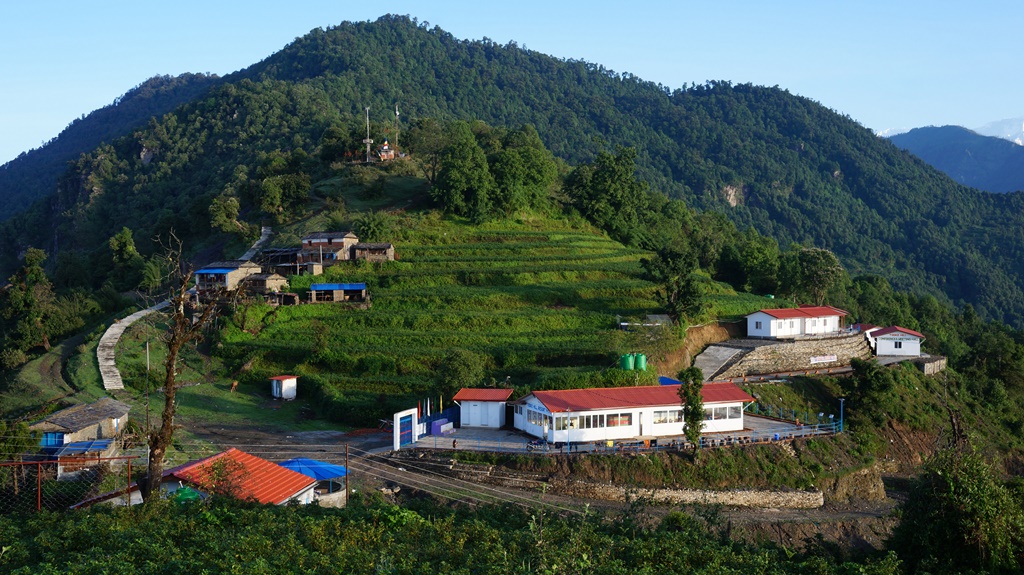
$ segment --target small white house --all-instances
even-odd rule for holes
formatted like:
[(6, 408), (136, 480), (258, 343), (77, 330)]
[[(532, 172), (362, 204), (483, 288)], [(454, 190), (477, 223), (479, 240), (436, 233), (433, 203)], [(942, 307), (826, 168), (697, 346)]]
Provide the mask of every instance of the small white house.
[(281, 375), (270, 378), (272, 386), (272, 397), (278, 399), (291, 400), (295, 399), (297, 390), (297, 376), (293, 375)]
[(499, 428), (504, 426), (506, 421), (505, 412), (506, 404), (512, 394), (512, 389), (463, 388), (452, 398), (460, 407), (460, 423), (462, 427), (482, 427)]
[[(515, 428), (550, 442), (587, 442), (679, 436), (683, 434), (683, 418), (681, 401), (678, 394), (679, 385), (660, 385), (631, 387), (536, 391), (517, 401), (514, 410)], [(705, 416), (702, 431), (708, 433), (739, 431), (744, 430), (743, 413), (745, 405), (755, 399), (732, 383), (707, 383), (702, 388)]]
[(876, 356), (905, 356), (916, 357), (921, 355), (921, 343), (925, 338), (922, 333), (898, 326), (893, 326), (875, 331), (870, 335), (874, 341)]
[(825, 335), (839, 332), (843, 326), (843, 318), (848, 315), (846, 311), (829, 306), (802, 306), (797, 308), (766, 309), (747, 315), (747, 331), (748, 337), (779, 339), (792, 338), (811, 335)]

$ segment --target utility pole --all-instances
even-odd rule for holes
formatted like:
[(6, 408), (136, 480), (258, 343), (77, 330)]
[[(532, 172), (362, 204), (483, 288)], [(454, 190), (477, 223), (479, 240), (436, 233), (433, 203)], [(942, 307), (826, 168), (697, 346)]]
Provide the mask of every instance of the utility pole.
[(400, 124), (399, 123), (400, 115), (397, 102), (395, 105), (395, 115), (396, 119), (395, 126), (395, 148), (397, 152), (399, 141)]
[(345, 445), (345, 467), (346, 471), (345, 476), (345, 504), (347, 508), (348, 499), (350, 495), (349, 482), (350, 471), (349, 460), (349, 445), (347, 442)]
[(369, 119), (368, 115), (370, 108), (366, 107), (365, 109), (366, 113), (366, 137), (363, 141), (366, 145), (366, 163), (370, 164), (371, 145), (373, 141), (370, 137)]

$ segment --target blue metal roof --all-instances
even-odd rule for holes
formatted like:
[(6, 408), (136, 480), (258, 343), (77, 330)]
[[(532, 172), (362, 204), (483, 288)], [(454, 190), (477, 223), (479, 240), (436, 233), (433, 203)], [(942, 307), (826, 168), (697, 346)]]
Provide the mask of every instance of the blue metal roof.
[(366, 290), (366, 283), (322, 283), (320, 284), (313, 284), (309, 287), (311, 291), (328, 291), (351, 290)]
[(75, 442), (56, 447), (43, 449), (55, 456), (81, 455), (91, 453), (101, 453), (108, 450), (113, 440), (111, 439), (102, 439), (89, 441)]
[(206, 268), (198, 270), (194, 274), (226, 274), (236, 270), (238, 268)]
[(680, 385), (681, 383), (680, 381), (664, 376), (659, 376), (658, 380), (660, 385)]

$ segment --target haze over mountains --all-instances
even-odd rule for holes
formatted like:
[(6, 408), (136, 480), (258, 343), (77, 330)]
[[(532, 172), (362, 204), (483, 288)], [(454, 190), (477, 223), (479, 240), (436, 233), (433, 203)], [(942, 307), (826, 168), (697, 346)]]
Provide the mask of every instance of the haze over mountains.
[(990, 192), (1005, 193), (1024, 189), (1024, 147), (1002, 137), (988, 136), (957, 126), (916, 128), (906, 133), (893, 136), (889, 139), (898, 146), (916, 155), (962, 184)]
[[(326, 30), (316, 29), (256, 65), (209, 84), (166, 114), (143, 119), (117, 115), (112, 121), (136, 126), (99, 149), (82, 144), (83, 155), (65, 169), (49, 166), (24, 170), (0, 183), (0, 196), (9, 215), (24, 196), (18, 183), (34, 178), (59, 184), (32, 193), (40, 201), (24, 215), (4, 223), (0, 233), (10, 247), (0, 265), (11, 270), (19, 251), (29, 245), (80, 255), (62, 261), (81, 261), (98, 253), (124, 225), (140, 239), (173, 229), (195, 244), (219, 234), (210, 225), (210, 202), (258, 177), (273, 154), (320, 155), (329, 128), (363, 138), (365, 107), (371, 107), (372, 128), (381, 136), (399, 102), (403, 123), (429, 117), (480, 120), (494, 126), (534, 125), (548, 149), (571, 164), (592, 160), (598, 151), (623, 145), (637, 148), (638, 174), (656, 190), (700, 210), (719, 211), (742, 227), (751, 226), (783, 243), (798, 242), (832, 249), (852, 273), (878, 273), (899, 287), (973, 305), (982, 316), (1024, 326), (1024, 236), (1024, 201), (1019, 194), (992, 195), (963, 186), (862, 126), (820, 104), (778, 88), (715, 82), (674, 90), (586, 62), (557, 59), (510, 44), (462, 40), (408, 18), (387, 16), (375, 22), (347, 23)], [(241, 194), (241, 218), (258, 216)]]

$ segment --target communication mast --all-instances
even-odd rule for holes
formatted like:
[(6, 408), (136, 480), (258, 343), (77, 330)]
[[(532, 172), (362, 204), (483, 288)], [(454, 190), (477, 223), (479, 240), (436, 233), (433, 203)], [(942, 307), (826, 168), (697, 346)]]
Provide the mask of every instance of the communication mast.
[(395, 124), (395, 149), (398, 149), (399, 141), (399, 130), (400, 132), (399, 121), (400, 114), (399, 112), (398, 105), (396, 102), (395, 107), (395, 115), (396, 119)]
[(373, 140), (370, 137), (369, 118), (368, 114), (370, 109), (371, 108), (367, 107), (365, 108), (366, 114), (366, 137), (363, 141), (366, 145), (366, 163), (369, 164), (371, 160), (371, 145), (373, 144)]

